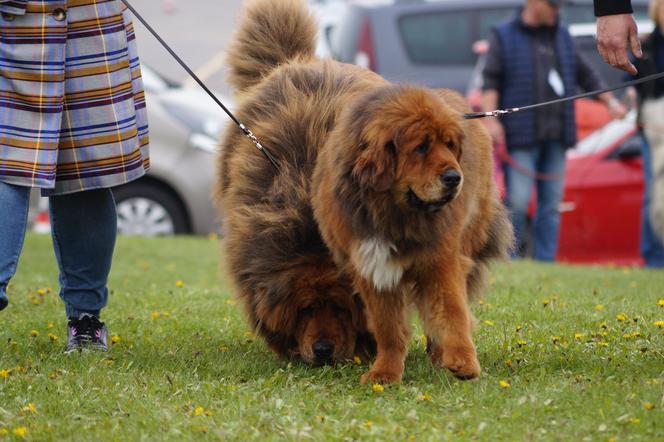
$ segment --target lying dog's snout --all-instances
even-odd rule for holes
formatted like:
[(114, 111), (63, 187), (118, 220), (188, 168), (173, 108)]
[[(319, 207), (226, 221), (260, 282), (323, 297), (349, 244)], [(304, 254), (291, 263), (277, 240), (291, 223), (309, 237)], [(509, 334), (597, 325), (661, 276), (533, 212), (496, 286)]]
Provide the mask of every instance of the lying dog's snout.
[(334, 353), (334, 344), (326, 340), (319, 340), (313, 344), (313, 351), (317, 361), (319, 361), (322, 363), (330, 362)]
[(440, 175), (440, 179), (445, 186), (449, 189), (454, 189), (458, 187), (461, 182), (461, 174), (457, 171), (453, 169), (449, 169)]

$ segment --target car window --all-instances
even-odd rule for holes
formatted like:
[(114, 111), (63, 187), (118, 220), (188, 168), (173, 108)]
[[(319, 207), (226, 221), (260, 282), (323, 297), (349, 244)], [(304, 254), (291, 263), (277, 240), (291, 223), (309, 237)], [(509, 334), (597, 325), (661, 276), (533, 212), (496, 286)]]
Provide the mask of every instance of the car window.
[(471, 11), (447, 11), (441, 13), (413, 15), (402, 17), (399, 23), (400, 33), (410, 59), (416, 64), (472, 64), (475, 59), (471, 49), (473, 38), (470, 25)]
[[(582, 5), (566, 5), (561, 10), (561, 17), (566, 24), (595, 23), (594, 10), (592, 4), (586, 4)], [(648, 20), (648, 10), (647, 6), (641, 5), (633, 5), (634, 15), (636, 20)]]
[(515, 15), (516, 11), (514, 8), (501, 8), (499, 9), (487, 9), (478, 11), (478, 25), (479, 39), (487, 39), (495, 26), (506, 21)]

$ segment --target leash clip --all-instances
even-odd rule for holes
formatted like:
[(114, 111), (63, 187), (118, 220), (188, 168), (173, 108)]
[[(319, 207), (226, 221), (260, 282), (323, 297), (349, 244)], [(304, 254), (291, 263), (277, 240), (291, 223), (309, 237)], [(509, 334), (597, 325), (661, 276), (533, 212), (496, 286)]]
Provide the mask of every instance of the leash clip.
[(271, 154), (260, 142), (253, 132), (242, 123), (239, 123), (238, 126), (244, 133), (253, 143), (260, 152), (270, 161), (277, 171), (279, 170), (278, 164), (275, 158)]

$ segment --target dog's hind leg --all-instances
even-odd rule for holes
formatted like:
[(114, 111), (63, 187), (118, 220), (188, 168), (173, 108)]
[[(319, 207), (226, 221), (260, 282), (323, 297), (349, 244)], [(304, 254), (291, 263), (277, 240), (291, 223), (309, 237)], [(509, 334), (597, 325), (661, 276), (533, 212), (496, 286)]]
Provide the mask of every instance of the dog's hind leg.
[(386, 383), (400, 382), (403, 374), (408, 341), (410, 333), (407, 321), (407, 313), (406, 298), (397, 288), (390, 291), (377, 291), (371, 282), (360, 279), (357, 284), (364, 303), (369, 330), (373, 333), (377, 346), (376, 359), (370, 370), (361, 377), (361, 384), (369, 382)]

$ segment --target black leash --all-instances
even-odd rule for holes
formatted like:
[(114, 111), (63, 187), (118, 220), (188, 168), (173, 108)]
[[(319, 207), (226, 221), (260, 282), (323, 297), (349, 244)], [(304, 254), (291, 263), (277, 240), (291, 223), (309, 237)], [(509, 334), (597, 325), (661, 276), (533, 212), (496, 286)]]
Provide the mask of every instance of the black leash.
[(127, 0), (121, 0), (127, 7), (157, 40), (184, 69), (223, 110), (231, 119), (254, 144), (259, 151), (272, 163), (276, 170), (280, 170), (276, 160), (272, 155), (267, 148), (262, 145), (252, 131), (236, 118), (233, 114), (214, 94), (204, 83), (188, 66), (171, 48), (150, 25), (146, 21)]
[(623, 83), (619, 85), (576, 95), (521, 107), (485, 112), (477, 112), (464, 114), (464, 119), (474, 119), (488, 117), (497, 117), (508, 114), (537, 108), (579, 99), (594, 96), (639, 84), (646, 82), (655, 80), (664, 77), (664, 72), (654, 74), (635, 80)]

